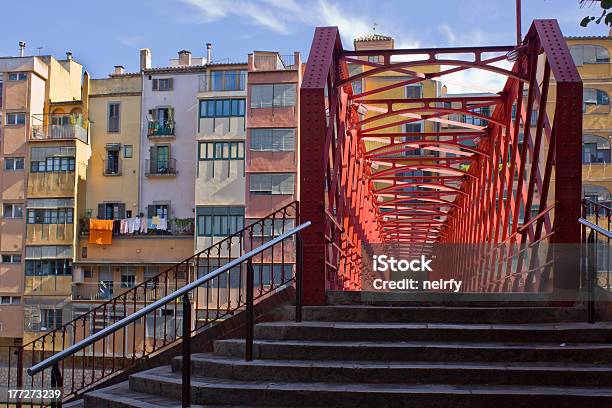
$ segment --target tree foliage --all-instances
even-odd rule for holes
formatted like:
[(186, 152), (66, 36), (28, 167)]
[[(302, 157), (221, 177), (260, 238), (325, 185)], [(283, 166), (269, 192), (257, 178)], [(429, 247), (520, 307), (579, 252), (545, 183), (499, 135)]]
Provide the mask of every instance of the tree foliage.
[[(612, 27), (612, 0), (599, 0), (600, 5), (602, 10), (601, 15), (597, 16), (587, 16), (583, 18), (580, 24), (581, 26), (585, 27), (592, 22), (599, 24), (603, 21), (607, 25)], [(583, 4), (591, 0), (581, 0), (582, 5)]]

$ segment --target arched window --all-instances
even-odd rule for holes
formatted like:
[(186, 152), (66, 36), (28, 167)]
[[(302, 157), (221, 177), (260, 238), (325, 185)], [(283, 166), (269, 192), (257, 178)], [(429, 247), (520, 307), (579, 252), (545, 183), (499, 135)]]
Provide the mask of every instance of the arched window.
[(611, 145), (609, 140), (603, 137), (595, 135), (585, 134), (587, 135), (583, 135), (583, 163), (587, 164), (590, 163), (611, 163)]
[(610, 101), (608, 93), (600, 89), (588, 88), (583, 89), (583, 111), (585, 114), (602, 113), (610, 113)]
[[(583, 198), (591, 202), (599, 204), (610, 207), (612, 203), (612, 196), (609, 190), (604, 186), (588, 184), (582, 184), (582, 194)], [(592, 205), (587, 205), (587, 215), (594, 215), (595, 211), (595, 205), (591, 204)]]
[(607, 49), (601, 46), (593, 45), (574, 45), (569, 47), (570, 48), (570, 52), (576, 66), (581, 66), (585, 64), (605, 63), (609, 63), (610, 61), (609, 53)]

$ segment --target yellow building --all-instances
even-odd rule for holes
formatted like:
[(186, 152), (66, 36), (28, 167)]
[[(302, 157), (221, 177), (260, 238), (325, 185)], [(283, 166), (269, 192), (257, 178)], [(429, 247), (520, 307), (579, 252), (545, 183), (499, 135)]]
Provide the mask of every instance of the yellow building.
[(583, 198), (611, 207), (612, 202), (611, 196), (612, 186), (611, 144), (612, 138), (612, 113), (610, 109), (610, 95), (612, 91), (612, 66), (610, 60), (610, 53), (612, 49), (612, 36), (589, 37), (568, 37), (567, 42), (571, 53), (583, 81), (583, 164), (582, 168), (583, 186)]

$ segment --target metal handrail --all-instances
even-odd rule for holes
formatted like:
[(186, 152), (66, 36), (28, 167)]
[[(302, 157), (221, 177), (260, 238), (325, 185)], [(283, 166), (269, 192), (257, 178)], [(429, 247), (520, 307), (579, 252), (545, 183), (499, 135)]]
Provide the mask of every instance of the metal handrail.
[(581, 224), (603, 235), (608, 238), (612, 238), (612, 232), (605, 229), (583, 218), (579, 218), (578, 221)]
[(93, 335), (88, 337), (29, 368), (26, 373), (32, 376), (68, 357), (89, 346), (118, 330), (123, 328), (141, 318), (147, 314), (181, 297), (197, 287), (257, 255), (277, 244), (289, 237), (294, 235), (312, 224), (309, 220), (250, 251), (243, 255), (231, 261), (212, 272), (197, 279), (176, 291), (101, 330)]

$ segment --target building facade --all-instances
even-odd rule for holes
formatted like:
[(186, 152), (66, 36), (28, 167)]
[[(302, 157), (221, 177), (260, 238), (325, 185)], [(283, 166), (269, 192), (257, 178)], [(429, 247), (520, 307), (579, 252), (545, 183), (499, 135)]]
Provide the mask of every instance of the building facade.
[(610, 109), (610, 95), (612, 91), (612, 65), (610, 61), (610, 53), (612, 49), (612, 37), (608, 36), (600, 37), (568, 37), (567, 42), (571, 53), (583, 81), (583, 155), (582, 175), (583, 181), (583, 197), (591, 201), (608, 206), (612, 206), (612, 170), (611, 153), (612, 131), (612, 113)]

